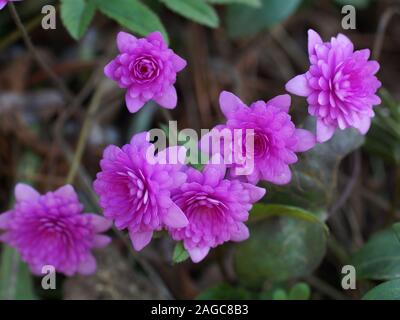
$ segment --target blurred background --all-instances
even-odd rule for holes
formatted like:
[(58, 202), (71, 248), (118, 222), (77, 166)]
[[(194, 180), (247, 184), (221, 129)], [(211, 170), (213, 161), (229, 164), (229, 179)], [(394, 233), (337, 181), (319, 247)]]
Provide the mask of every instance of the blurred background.
[[(0, 299), (198, 299), (359, 299), (381, 282), (399, 289), (400, 265), (399, 219), (400, 214), (400, 1), (388, 0), (289, 0), (209, 0), (197, 6), (190, 1), (147, 0), (94, 1), (93, 5), (83, 0), (63, 1), (35, 0), (14, 3), (34, 46), (29, 50), (7, 7), (0, 11), (0, 212), (6, 211), (13, 203), (13, 189), (17, 181), (27, 182), (44, 192), (63, 185), (71, 177), (87, 212), (101, 212), (91, 187), (103, 149), (108, 144), (123, 145), (135, 133), (154, 128), (165, 128), (169, 119), (178, 120), (178, 128), (210, 128), (223, 120), (218, 103), (220, 90), (232, 91), (248, 103), (257, 100), (266, 100), (284, 92), (284, 85), (289, 79), (308, 70), (307, 30), (312, 27), (326, 40), (340, 32), (350, 37), (357, 49), (370, 48), (381, 66), (378, 77), (384, 83), (380, 92), (383, 103), (377, 108), (372, 128), (365, 138), (350, 130), (338, 133), (331, 141), (305, 154), (294, 168), (294, 177), (291, 185), (277, 188), (266, 184), (268, 195), (254, 210), (254, 217), (250, 220), (251, 239), (240, 244), (226, 244), (215, 250), (201, 264), (192, 264), (171, 240), (161, 234), (151, 245), (139, 254), (133, 252), (124, 235), (114, 233), (112, 245), (97, 253), (98, 271), (94, 276), (57, 277), (57, 289), (45, 291), (40, 286), (41, 279), (32, 277), (13, 249), (0, 245)], [(151, 102), (134, 116), (125, 108), (124, 93), (103, 76), (103, 66), (116, 55), (115, 36), (122, 29), (142, 36), (157, 29), (168, 35), (171, 48), (188, 61), (188, 67), (177, 76), (178, 108), (167, 113)], [(291, 113), (296, 123), (306, 127), (310, 125), (305, 100), (293, 97)], [(341, 287), (342, 267), (347, 264), (355, 265), (357, 272), (357, 289), (345, 290)], [(343, 30), (341, 10), (346, 3), (356, 7), (356, 30)], [(55, 30), (42, 28), (43, 5), (54, 5), (57, 13)], [(37, 55), (48, 66), (50, 72), (37, 64)]]

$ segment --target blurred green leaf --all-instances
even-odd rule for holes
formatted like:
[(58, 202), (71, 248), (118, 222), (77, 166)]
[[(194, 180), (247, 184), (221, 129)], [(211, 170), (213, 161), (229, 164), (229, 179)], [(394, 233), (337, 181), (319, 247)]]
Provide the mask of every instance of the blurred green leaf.
[(213, 7), (209, 5), (203, 0), (184, 0), (186, 1), (178, 0), (159, 0), (163, 3), (171, 10), (180, 15), (186, 18), (212, 28), (218, 27), (219, 23), (219, 19), (217, 14)]
[(400, 300), (400, 279), (396, 279), (391, 281), (385, 282), (377, 286), (369, 291), (364, 295), (363, 300)]
[(253, 298), (250, 292), (243, 288), (230, 286), (231, 285), (223, 283), (204, 291), (195, 298), (198, 300), (247, 300)]
[[(374, 109), (376, 115), (373, 119), (372, 125), (370, 130), (368, 133), (365, 148), (369, 153), (375, 154), (384, 159), (385, 161), (396, 164), (400, 164), (400, 103), (393, 98), (387, 90), (381, 89), (379, 93), (382, 100), (382, 104)], [(381, 142), (385, 140), (385, 144)]]
[[(314, 213), (319, 213), (320, 218), (324, 218), (328, 208), (336, 198), (337, 178), (340, 162), (349, 154), (360, 147), (364, 142), (364, 137), (351, 128), (343, 131), (338, 130), (332, 139), (322, 144), (318, 144), (311, 150), (303, 154), (299, 162), (292, 167), (292, 180), (289, 185), (281, 186), (267, 186), (269, 191), (268, 198), (268, 203), (279, 203), (304, 208)], [(316, 125), (309, 119), (306, 128), (312, 128)]]
[(139, 1), (135, 0), (91, 0), (102, 13), (115, 20), (120, 24), (129, 30), (142, 36), (145, 36), (154, 31), (159, 31), (163, 34), (166, 41), (168, 42), (168, 35), (163, 25), (157, 15), (150, 9)]
[[(295, 218), (291, 212), (287, 217), (283, 212), (280, 217), (269, 219), (258, 220), (254, 223), (249, 224), (251, 236), (248, 240), (241, 243), (235, 247), (234, 264), (239, 279), (244, 285), (252, 287), (261, 287), (265, 281), (283, 281), (305, 276), (310, 274), (317, 268), (325, 254), (326, 248), (326, 232), (323, 224), (311, 222), (307, 220)], [(302, 212), (298, 214), (302, 217)], [(299, 209), (300, 212), (304, 211)]]
[(89, 25), (93, 18), (95, 11), (95, 6), (92, 2), (83, 0), (61, 0), (61, 18), (64, 25), (70, 34), (75, 40), (79, 40), (85, 33)]
[(288, 300), (288, 296), (285, 290), (281, 289), (278, 289), (274, 291), (272, 295), (272, 300)]
[(182, 242), (178, 242), (174, 248), (173, 257), (172, 259), (174, 263), (180, 263), (188, 259), (189, 258), (189, 254), (188, 253), (183, 246)]
[(309, 300), (311, 295), (311, 290), (308, 284), (303, 282), (299, 282), (292, 287), (289, 292), (289, 300)]
[(261, 0), (262, 6), (258, 8), (252, 8), (248, 6), (240, 4), (234, 4), (228, 7), (226, 19), (229, 36), (238, 37), (247, 36), (258, 32), (264, 29), (269, 28), (278, 23), (284, 20), (289, 16), (294, 13), (300, 4), (302, 0), (288, 0), (284, 1), (280, 0)]
[(2, 252), (0, 262), (0, 300), (30, 300), (35, 299), (31, 275), (29, 270), (25, 263), (22, 262), (16, 250), (8, 246), (4, 246)]
[(221, 5), (238, 4), (242, 4), (255, 7), (260, 7), (261, 5), (261, 0), (206, 0), (208, 3)]
[(353, 257), (351, 263), (356, 268), (358, 280), (359, 279), (389, 280), (400, 277), (400, 243), (396, 233), (397, 227), (396, 229), (390, 228), (380, 232), (371, 237), (371, 238)]
[(325, 223), (315, 214), (309, 211), (299, 208), (291, 206), (282, 205), (274, 204), (270, 204), (256, 203), (253, 207), (250, 214), (249, 223), (254, 223), (264, 219), (269, 218), (273, 216), (282, 216), (291, 217), (306, 221), (313, 223), (319, 223), (324, 229), (329, 234), (329, 230)]

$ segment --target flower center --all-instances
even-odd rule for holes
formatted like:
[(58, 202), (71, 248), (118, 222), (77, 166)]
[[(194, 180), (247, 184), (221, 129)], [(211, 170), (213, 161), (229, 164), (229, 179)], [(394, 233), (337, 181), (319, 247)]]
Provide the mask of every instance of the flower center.
[(127, 173), (129, 177), (128, 184), (129, 193), (131, 201), (136, 210), (137, 211), (148, 206), (149, 202), (149, 192), (145, 182), (145, 178), (140, 170), (136, 175), (133, 171), (128, 171)]
[[(270, 144), (270, 140), (266, 134), (258, 132), (255, 132), (254, 135), (253, 140), (254, 138), (253, 153), (250, 149), (249, 151), (249, 155), (255, 158), (260, 158), (262, 157), (269, 152)], [(242, 142), (243, 147), (242, 148), (243, 152), (243, 156), (245, 156), (247, 152), (246, 143), (246, 136), (244, 136)]]
[(130, 71), (134, 79), (139, 82), (142, 83), (148, 82), (153, 80), (159, 76), (160, 70), (159, 66), (157, 62), (153, 57), (149, 56), (141, 56), (131, 63), (130, 67)]

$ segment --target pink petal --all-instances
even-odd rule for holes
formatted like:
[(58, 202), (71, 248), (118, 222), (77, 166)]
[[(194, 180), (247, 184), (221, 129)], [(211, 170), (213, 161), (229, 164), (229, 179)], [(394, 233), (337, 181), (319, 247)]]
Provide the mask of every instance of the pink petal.
[(240, 107), (245, 106), (245, 104), (236, 96), (232, 93), (225, 91), (220, 92), (219, 102), (222, 113), (226, 116), (224, 117), (229, 118), (231, 114), (237, 111)]
[(112, 221), (108, 220), (101, 216), (97, 214), (91, 214), (89, 213), (84, 215), (91, 223), (94, 229), (94, 231), (98, 233), (106, 231), (111, 228), (112, 224)]
[(176, 90), (174, 86), (170, 86), (162, 96), (155, 99), (156, 102), (161, 106), (168, 109), (173, 109), (176, 107), (177, 103), (177, 94)]
[(246, 225), (242, 223), (238, 223), (237, 227), (239, 228), (234, 232), (231, 235), (231, 241), (238, 242), (240, 242), (248, 239), (249, 237), (249, 230)]
[(316, 143), (316, 139), (314, 135), (310, 132), (306, 130), (302, 129), (296, 129), (295, 134), (298, 140), (297, 144), (292, 148), (293, 151), (298, 152), (304, 152), (314, 147)]
[(18, 183), (15, 188), (15, 197), (17, 201), (33, 201), (37, 200), (40, 196), (40, 195), (35, 189), (28, 185), (23, 183)]
[(199, 248), (195, 247), (197, 248), (187, 249), (187, 250), (193, 262), (197, 263), (204, 259), (207, 255), (209, 252), (210, 248), (206, 247), (207, 248)]
[(278, 169), (276, 173), (268, 180), (271, 182), (278, 185), (283, 185), (288, 184), (291, 180), (292, 175), (290, 169), (288, 165), (282, 165), (282, 167)]
[(369, 130), (371, 125), (371, 118), (370, 118), (367, 116), (362, 116), (364, 117), (360, 117), (360, 119), (357, 124), (357, 128), (361, 134), (365, 135)]
[(141, 132), (134, 135), (129, 143), (136, 146), (137, 147), (145, 147), (149, 146), (150, 142), (150, 136), (149, 132), (145, 131), (146, 132)]
[(90, 254), (89, 254), (86, 259), (82, 262), (81, 263), (78, 268), (78, 272), (83, 275), (88, 275), (93, 274), (96, 270), (96, 261), (94, 257)]
[(153, 235), (153, 231), (143, 232), (133, 232), (130, 230), (129, 229), (129, 233), (131, 241), (135, 250), (138, 251), (142, 250), (143, 248), (149, 244), (151, 240)]
[(104, 67), (104, 74), (109, 78), (113, 80), (114, 78), (115, 80), (114, 74), (116, 70), (117, 66), (114, 60), (110, 62)]
[(0, 229), (7, 229), (9, 225), (9, 223), (12, 217), (12, 211), (10, 211), (0, 214)]
[(165, 41), (162, 34), (158, 31), (157, 31), (150, 33), (147, 37), (146, 36), (147, 40), (152, 41), (159, 41), (161, 43), (165, 43)]
[(117, 45), (120, 52), (128, 52), (130, 47), (132, 47), (132, 44), (135, 44), (137, 40), (137, 38), (130, 34), (125, 32), (119, 32), (117, 36)]
[(246, 188), (249, 192), (251, 202), (256, 202), (262, 199), (266, 193), (266, 189), (250, 184), (246, 184)]
[(309, 55), (315, 54), (314, 53), (314, 49), (317, 44), (322, 44), (323, 42), (321, 38), (318, 33), (311, 29), (309, 29), (308, 32), (308, 49)]
[(103, 235), (95, 235), (93, 241), (93, 247), (96, 248), (101, 248), (105, 247), (111, 242), (111, 238), (109, 236)]
[(274, 106), (281, 108), (283, 111), (288, 112), (291, 104), (291, 99), (290, 95), (286, 94), (282, 95), (279, 95), (272, 99), (267, 102), (267, 106), (271, 105)]
[(189, 223), (188, 219), (187, 218), (180, 208), (174, 203), (172, 203), (171, 207), (168, 209), (167, 214), (163, 217), (163, 221), (168, 227), (175, 228), (181, 228), (186, 227)]
[(145, 102), (143, 102), (140, 98), (136, 97), (134, 98), (128, 93), (126, 93), (125, 98), (128, 110), (132, 113), (134, 113), (138, 111), (144, 106)]
[(77, 195), (73, 187), (74, 186), (69, 185), (65, 185), (57, 189), (55, 192), (56, 193), (63, 196), (63, 197), (68, 198), (75, 200), (78, 200)]
[(8, 1), (0, 1), (0, 11), (2, 9), (6, 6), (7, 2)]
[(308, 84), (305, 74), (301, 74), (303, 75), (299, 75), (287, 82), (285, 87), (287, 91), (293, 94), (300, 96), (305, 97), (309, 96), (312, 92), (312, 91)]
[(172, 62), (174, 66), (176, 72), (178, 72), (182, 70), (186, 67), (187, 63), (186, 60), (185, 60), (176, 54), (173, 54), (172, 58)]
[(322, 143), (328, 141), (333, 135), (335, 131), (336, 127), (332, 125), (327, 125), (320, 119), (317, 120), (316, 138), (317, 142)]

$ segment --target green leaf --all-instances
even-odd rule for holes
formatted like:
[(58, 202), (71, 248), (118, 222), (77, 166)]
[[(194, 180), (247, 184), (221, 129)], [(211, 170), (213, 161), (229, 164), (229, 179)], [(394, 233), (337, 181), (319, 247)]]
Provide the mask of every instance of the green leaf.
[(217, 14), (213, 7), (209, 5), (203, 0), (184, 0), (186, 1), (178, 0), (159, 0), (163, 3), (171, 10), (178, 14), (183, 16), (189, 19), (209, 27), (214, 28), (218, 27), (219, 23), (219, 19)]
[(1, 255), (0, 276), (0, 300), (32, 300), (36, 298), (33, 290), (32, 278), (27, 266), (22, 262), (16, 250), (10, 247), (4, 246)]
[(363, 300), (400, 300), (400, 279), (396, 279), (391, 281), (385, 282), (377, 286), (371, 290), (367, 292), (363, 298)]
[(371, 237), (371, 238), (353, 257), (351, 263), (356, 269), (358, 279), (390, 280), (400, 277), (400, 242), (395, 230), (399, 230), (397, 226), (380, 232)]
[(269, 28), (282, 21), (295, 12), (302, 0), (288, 0), (284, 1), (280, 0), (261, 0), (262, 4), (261, 8), (252, 8), (248, 6), (240, 4), (235, 4), (228, 7), (226, 19), (228, 31), (229, 35), (233, 37), (241, 37), (250, 35), (258, 32), (264, 29)]
[(270, 204), (256, 203), (253, 207), (250, 214), (249, 223), (255, 223), (261, 220), (275, 216), (282, 216), (291, 217), (306, 221), (313, 223), (320, 223), (328, 235), (329, 230), (325, 223), (315, 214), (309, 211), (299, 208), (291, 206), (282, 205), (274, 204)]
[[(343, 131), (338, 131), (331, 140), (322, 144), (318, 144), (311, 150), (303, 154), (298, 163), (292, 166), (292, 180), (289, 185), (281, 186), (265, 186), (269, 189), (268, 198), (268, 203), (281, 203), (298, 207), (304, 208), (314, 213), (319, 213), (321, 218), (326, 218), (326, 214), (328, 207), (336, 200), (336, 194), (338, 169), (341, 161), (349, 154), (360, 147), (364, 142), (364, 137), (351, 128)], [(313, 121), (309, 118), (306, 128), (310, 129), (315, 127)]]
[(93, 18), (95, 12), (95, 8), (94, 3), (83, 0), (61, 0), (61, 18), (64, 25), (70, 34), (75, 40), (79, 40), (85, 33), (89, 25)]
[(220, 5), (240, 4), (256, 7), (260, 7), (261, 5), (261, 0), (206, 0), (208, 3)]
[(302, 210), (299, 208), (299, 215), (281, 213), (281, 217), (270, 219), (258, 219), (256, 223), (249, 223), (251, 237), (246, 241), (239, 244), (235, 247), (234, 261), (236, 271), (239, 279), (244, 285), (258, 288), (262, 286), (265, 281), (283, 281), (305, 276), (311, 274), (321, 262), (326, 250), (326, 232), (323, 224), (310, 221), (306, 219), (298, 218), (303, 216)]
[(289, 292), (289, 300), (309, 300), (311, 295), (311, 290), (307, 283), (299, 282), (292, 287)]
[(183, 246), (184, 245), (180, 242), (178, 242), (175, 247), (174, 250), (172, 259), (174, 263), (180, 263), (188, 259), (189, 258), (189, 254), (188, 253)]
[(227, 284), (223, 283), (206, 290), (199, 294), (196, 298), (198, 300), (247, 300), (252, 298), (251, 293), (245, 289), (240, 287), (233, 287)]
[(137, 0), (90, 0), (95, 3), (98, 9), (107, 16), (115, 20), (121, 25), (125, 27), (129, 30), (142, 36), (145, 36), (154, 31), (159, 31), (163, 34), (166, 41), (168, 42), (168, 35), (163, 25), (157, 15), (150, 9)]

